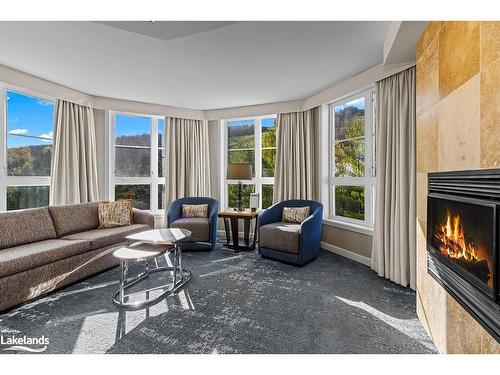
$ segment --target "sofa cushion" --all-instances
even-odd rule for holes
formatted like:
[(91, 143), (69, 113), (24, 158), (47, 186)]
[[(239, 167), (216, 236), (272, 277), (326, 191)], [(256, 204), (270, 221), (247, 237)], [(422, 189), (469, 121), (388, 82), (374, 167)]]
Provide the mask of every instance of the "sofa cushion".
[(260, 227), (259, 239), (259, 243), (261, 247), (298, 254), (299, 248), (300, 224), (295, 224), (283, 222), (277, 222), (264, 225)]
[(192, 242), (203, 241), (210, 241), (209, 230), (209, 218), (204, 218), (196, 217), (194, 218), (181, 218), (174, 221), (170, 224), (170, 228), (178, 228), (185, 229), (191, 231), (191, 235), (188, 240)]
[(140, 224), (135, 224), (128, 226), (111, 228), (97, 229), (76, 233), (62, 237), (62, 239), (69, 240), (84, 240), (90, 242), (90, 249), (93, 250), (106, 246), (113, 245), (125, 241), (125, 237), (129, 235), (151, 229), (148, 225)]
[(99, 229), (117, 227), (124, 226), (132, 224), (132, 200), (126, 199), (128, 200), (108, 201), (104, 202), (100, 202), (98, 207), (99, 225)]
[(182, 207), (182, 217), (185, 218), (190, 218), (199, 217), (204, 218), (208, 217), (208, 204), (201, 204), (195, 205), (183, 204)]
[(99, 202), (89, 203), (60, 206), (53, 206), (49, 207), (50, 212), (58, 237), (62, 237), (71, 234), (97, 228), (99, 224), (98, 208)]
[(308, 217), (310, 213), (310, 209), (309, 205), (304, 207), (284, 207), (282, 213), (282, 222), (292, 223), (296, 223), (300, 224), (301, 223), (308, 218)]
[(4, 212), (0, 213), (0, 249), (3, 249), (33, 242), (56, 238), (56, 232), (48, 207), (39, 208)]
[(86, 241), (69, 241), (58, 239), (50, 239), (8, 248), (0, 251), (0, 278), (31, 269), (63, 259), (86, 252), (90, 249), (90, 244)]

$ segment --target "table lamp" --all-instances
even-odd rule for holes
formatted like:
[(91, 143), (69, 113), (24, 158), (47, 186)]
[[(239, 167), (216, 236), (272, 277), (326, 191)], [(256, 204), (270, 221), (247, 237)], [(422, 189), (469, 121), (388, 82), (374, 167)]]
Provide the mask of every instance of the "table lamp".
[(238, 180), (238, 211), (244, 211), (243, 203), (242, 198), (242, 180), (252, 180), (252, 165), (244, 163), (229, 163), (227, 170), (227, 179)]

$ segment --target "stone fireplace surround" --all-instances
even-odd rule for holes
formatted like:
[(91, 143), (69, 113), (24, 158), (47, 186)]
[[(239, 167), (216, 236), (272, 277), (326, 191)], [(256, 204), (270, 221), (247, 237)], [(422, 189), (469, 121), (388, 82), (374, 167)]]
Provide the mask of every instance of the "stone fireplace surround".
[(491, 334), (438, 283), (427, 271), (427, 178), (429, 172), (500, 168), (500, 22), (434, 21), (429, 24), (418, 40), (416, 55), (417, 81), (416, 85), (417, 97), (416, 155), (417, 165), (417, 315), (441, 353), (500, 353), (500, 345)]

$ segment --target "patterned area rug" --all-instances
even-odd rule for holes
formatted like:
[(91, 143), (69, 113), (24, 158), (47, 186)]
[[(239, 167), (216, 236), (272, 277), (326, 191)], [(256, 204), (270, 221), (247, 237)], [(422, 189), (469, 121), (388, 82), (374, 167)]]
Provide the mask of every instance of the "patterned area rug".
[[(45, 337), (50, 340), (44, 353), (435, 353), (436, 349), (416, 317), (414, 292), (379, 277), (367, 267), (337, 255), (323, 251), (317, 260), (301, 268), (261, 258), (256, 252), (236, 254), (222, 247), (212, 252), (185, 252), (183, 262), (193, 273), (193, 279), (184, 290), (176, 296), (171, 296), (148, 308), (134, 311), (117, 309), (111, 302), (111, 296), (118, 286), (119, 271), (115, 268), (0, 315), (0, 333), (5, 336)], [(0, 345), (0, 352), (6, 352), (7, 345)]]

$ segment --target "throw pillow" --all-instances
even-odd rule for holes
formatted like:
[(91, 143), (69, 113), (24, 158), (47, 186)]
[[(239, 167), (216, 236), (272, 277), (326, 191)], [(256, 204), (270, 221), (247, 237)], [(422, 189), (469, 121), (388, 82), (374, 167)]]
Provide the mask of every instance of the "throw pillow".
[(282, 217), (282, 221), (284, 222), (295, 223), (302, 223), (310, 214), (310, 208), (311, 207), (308, 206), (304, 207), (285, 207), (283, 208)]
[(208, 204), (191, 205), (183, 204), (182, 207), (182, 217), (189, 218), (198, 217), (202, 217), (206, 218), (208, 215)]
[(105, 201), (99, 203), (99, 228), (110, 228), (124, 226), (132, 224), (132, 200), (121, 200), (117, 201)]

